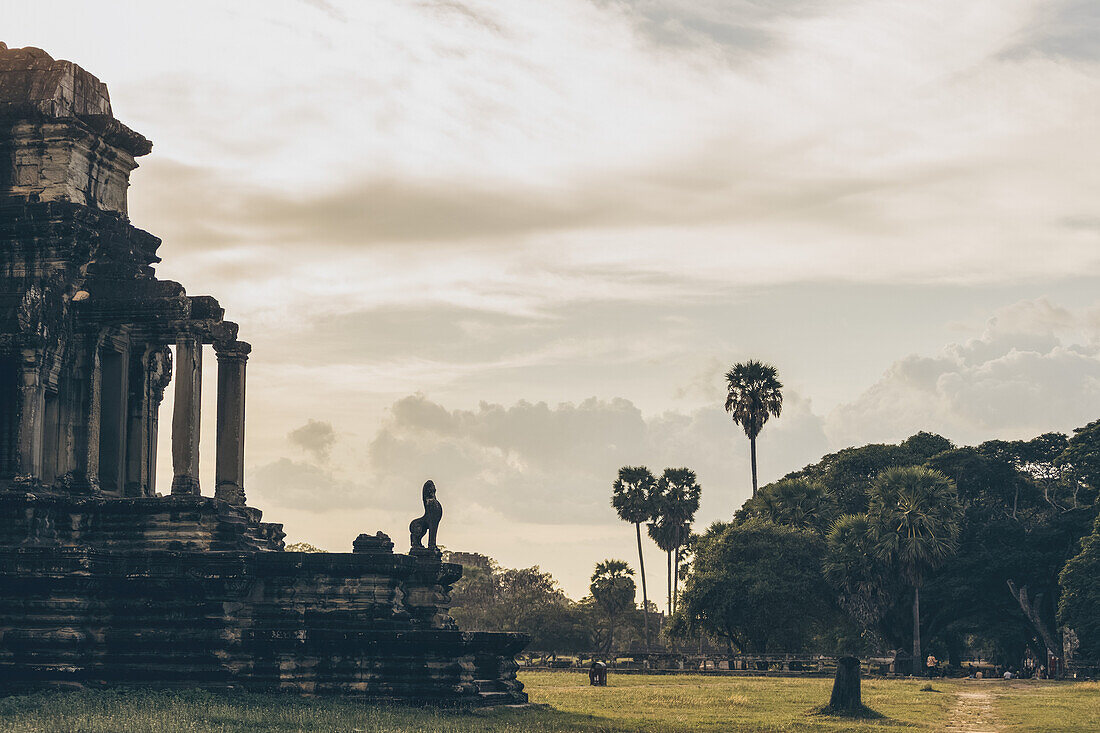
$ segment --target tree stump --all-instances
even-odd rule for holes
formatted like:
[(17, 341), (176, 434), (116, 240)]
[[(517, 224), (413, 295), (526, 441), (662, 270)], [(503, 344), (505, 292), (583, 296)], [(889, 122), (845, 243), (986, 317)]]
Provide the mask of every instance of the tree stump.
[(845, 656), (838, 660), (834, 684), (828, 708), (837, 712), (847, 712), (856, 713), (864, 710), (861, 698), (861, 667), (860, 660), (853, 656)]

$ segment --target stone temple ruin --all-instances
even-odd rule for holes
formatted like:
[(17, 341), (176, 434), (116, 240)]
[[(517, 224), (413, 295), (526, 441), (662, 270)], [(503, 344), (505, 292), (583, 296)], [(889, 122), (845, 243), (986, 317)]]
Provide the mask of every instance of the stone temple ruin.
[[(413, 532), (429, 532), (428, 546), (397, 555), (386, 535), (359, 535), (351, 553), (286, 553), (281, 525), (263, 522), (259, 510), (246, 505), (244, 480), (245, 374), (250, 348), (213, 297), (188, 295), (180, 284), (155, 277), (159, 239), (129, 224), (126, 207), (129, 175), (152, 143), (113, 118), (106, 86), (84, 69), (34, 48), (0, 48), (0, 690), (89, 685), (188, 685), (478, 705), (526, 702), (513, 658), (527, 640), (520, 634), (461, 632), (446, 613), (451, 585), (461, 576), (461, 566), (443, 562), (434, 542), (440, 504), (424, 489), (425, 516), (414, 522)], [(214, 496), (202, 496), (198, 478), (201, 365), (205, 346), (212, 346), (218, 369)], [(159, 494), (154, 480), (160, 404), (167, 388), (175, 390), (171, 429), (173, 477), (169, 495)]]

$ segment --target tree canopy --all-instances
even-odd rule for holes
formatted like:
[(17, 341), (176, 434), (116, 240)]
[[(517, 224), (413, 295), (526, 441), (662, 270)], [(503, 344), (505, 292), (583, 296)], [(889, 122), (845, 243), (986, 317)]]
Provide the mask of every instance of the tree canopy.
[(673, 623), (678, 634), (693, 634), (700, 630), (726, 640), (739, 651), (764, 652), (799, 648), (832, 607), (829, 590), (819, 569), (824, 540), (813, 532), (754, 519), (741, 523), (715, 523), (696, 542), (693, 569), (686, 582), (680, 606)]

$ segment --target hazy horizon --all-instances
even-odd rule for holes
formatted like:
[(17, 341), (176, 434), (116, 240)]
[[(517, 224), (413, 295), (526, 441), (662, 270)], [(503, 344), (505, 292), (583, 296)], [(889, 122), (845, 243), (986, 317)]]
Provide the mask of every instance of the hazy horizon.
[[(765, 428), (759, 443), (762, 484), (850, 445), (897, 441), (925, 429), (962, 444), (1070, 430), (1100, 417), (1100, 32), (1100, 9), (1080, 1), (894, 2), (691, 2), (676, 0), (359, 3), (318, 0), (223, 4), (204, 0), (187, 4), (55, 2), (9, 9), (2, 40), (76, 62), (108, 84), (116, 117), (155, 142), (131, 179), (130, 219), (164, 240), (157, 275), (218, 299), (254, 348), (249, 364), (246, 493), (293, 540), (347, 552), (358, 533), (385, 530), (404, 551), (424, 479), (435, 479), (445, 512), (439, 541), (449, 549), (485, 553), (507, 567), (542, 566), (579, 598), (595, 563), (613, 556), (635, 565), (634, 535), (609, 506), (610, 486), (621, 465), (691, 466), (704, 486), (698, 527), (728, 516), (750, 495), (747, 440), (723, 411), (723, 371), (750, 357), (773, 363), (786, 387), (784, 413)], [(203, 494), (213, 494), (213, 400), (204, 402)], [(168, 489), (171, 462), (161, 450), (159, 490)], [(216, 360), (207, 355), (206, 396), (212, 398)], [(650, 544), (646, 564), (664, 561)]]

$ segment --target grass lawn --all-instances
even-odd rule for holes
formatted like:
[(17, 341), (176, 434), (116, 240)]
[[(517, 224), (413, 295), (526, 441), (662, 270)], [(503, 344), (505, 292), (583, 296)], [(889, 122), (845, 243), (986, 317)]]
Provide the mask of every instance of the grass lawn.
[(811, 715), (810, 709), (827, 701), (832, 681), (824, 679), (631, 675), (612, 675), (606, 688), (590, 688), (584, 673), (526, 673), (522, 677), (535, 706), (522, 709), (455, 711), (372, 705), (337, 699), (304, 699), (290, 696), (212, 693), (201, 691), (81, 691), (0, 698), (0, 731), (174, 732), (179, 731), (415, 731), (434, 732), (669, 731), (940, 731), (951, 718), (959, 692), (988, 691), (995, 710), (997, 727), (1003, 731), (1100, 731), (1100, 683), (1075, 684), (935, 681), (935, 692), (920, 691), (925, 681), (863, 680), (864, 703), (886, 716), (882, 720), (850, 721)]
[(1072, 684), (1021, 681), (1007, 684), (996, 697), (996, 708), (999, 714), (1000, 726), (1005, 733), (1058, 733), (1071, 730), (1090, 731), (1100, 731), (1100, 682), (1087, 682)]

